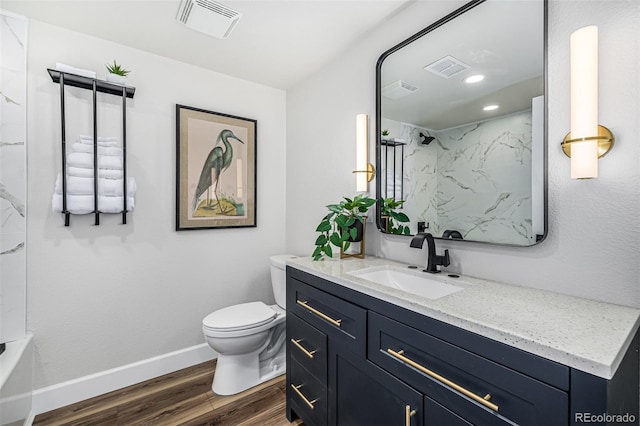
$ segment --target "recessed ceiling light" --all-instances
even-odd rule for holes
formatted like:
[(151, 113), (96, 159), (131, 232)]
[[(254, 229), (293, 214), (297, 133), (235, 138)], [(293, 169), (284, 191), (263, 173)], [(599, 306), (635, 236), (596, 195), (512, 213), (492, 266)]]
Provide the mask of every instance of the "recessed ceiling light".
[(468, 77), (464, 79), (464, 82), (469, 84), (476, 83), (482, 81), (485, 77), (484, 75), (476, 74), (478, 75), (473, 75)]
[(497, 109), (500, 107), (497, 105), (488, 105), (483, 108), (484, 111), (492, 111)]

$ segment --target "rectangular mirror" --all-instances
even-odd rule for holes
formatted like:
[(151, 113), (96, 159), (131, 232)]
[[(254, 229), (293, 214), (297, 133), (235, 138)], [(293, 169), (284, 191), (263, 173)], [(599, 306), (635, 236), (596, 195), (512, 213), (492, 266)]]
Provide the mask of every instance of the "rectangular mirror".
[(436, 237), (521, 246), (534, 245), (546, 236), (546, 119), (545, 82), (546, 0), (474, 0), (382, 54), (377, 64), (376, 183), (378, 202), (377, 216), (378, 226), (382, 232), (397, 233), (398, 223), (388, 216), (384, 208), (394, 201), (401, 203), (394, 211), (408, 216), (409, 233), (428, 232)]

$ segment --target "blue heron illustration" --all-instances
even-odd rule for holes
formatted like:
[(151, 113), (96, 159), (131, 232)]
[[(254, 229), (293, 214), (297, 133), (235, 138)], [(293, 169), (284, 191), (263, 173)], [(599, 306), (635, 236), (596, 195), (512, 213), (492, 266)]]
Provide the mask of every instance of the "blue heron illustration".
[[(210, 190), (213, 185), (213, 190), (217, 205), (221, 213), (225, 213), (220, 202), (218, 195), (218, 191), (220, 175), (230, 166), (233, 158), (233, 149), (228, 139), (234, 139), (244, 144), (244, 142), (235, 135), (231, 130), (226, 129), (221, 131), (216, 140), (216, 145), (209, 153), (204, 163), (193, 199), (192, 211), (195, 212), (198, 206), (199, 198), (207, 191), (207, 200), (204, 208), (211, 208), (211, 202)], [(218, 145), (221, 141), (224, 145), (224, 149)], [(212, 179), (212, 170), (215, 173)]]

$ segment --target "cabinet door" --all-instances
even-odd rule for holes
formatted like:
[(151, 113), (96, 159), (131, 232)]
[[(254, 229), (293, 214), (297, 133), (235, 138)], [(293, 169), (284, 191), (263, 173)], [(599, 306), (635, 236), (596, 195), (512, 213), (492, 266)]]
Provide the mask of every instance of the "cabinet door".
[(335, 424), (342, 426), (416, 426), (423, 425), (422, 394), (398, 380), (383, 370), (368, 361), (355, 357), (350, 352), (335, 354), (336, 365), (335, 372), (335, 386), (332, 390), (335, 403)]
[(424, 401), (424, 421), (423, 426), (472, 426), (472, 423), (468, 422), (459, 416), (428, 397), (425, 396)]

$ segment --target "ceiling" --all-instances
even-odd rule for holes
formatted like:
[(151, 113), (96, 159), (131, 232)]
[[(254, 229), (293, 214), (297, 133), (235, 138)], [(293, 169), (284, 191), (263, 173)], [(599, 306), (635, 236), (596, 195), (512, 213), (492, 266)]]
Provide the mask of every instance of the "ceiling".
[(379, 24), (415, 0), (261, 0), (255, 1), (233, 0), (220, 0), (224, 5), (241, 13), (242, 17), (228, 39), (217, 39), (195, 31), (175, 20), (180, 0), (1, 0), (0, 7), (33, 19), (94, 36), (247, 80), (282, 89), (291, 87), (325, 65)]
[[(397, 121), (409, 123), (437, 131), (475, 122), (480, 122), (494, 117), (531, 109), (531, 99), (544, 93), (544, 7), (541, 1), (488, 1), (479, 5), (388, 56), (382, 64), (382, 87), (402, 81), (418, 89), (403, 98), (391, 99), (383, 96), (383, 117)], [(466, 65), (467, 69), (448, 78), (426, 71), (425, 67), (447, 56), (451, 56)], [(475, 74), (485, 75), (485, 80), (472, 85), (464, 83), (463, 79)], [(497, 110), (489, 112), (483, 111), (482, 107), (490, 104), (500, 105)]]

